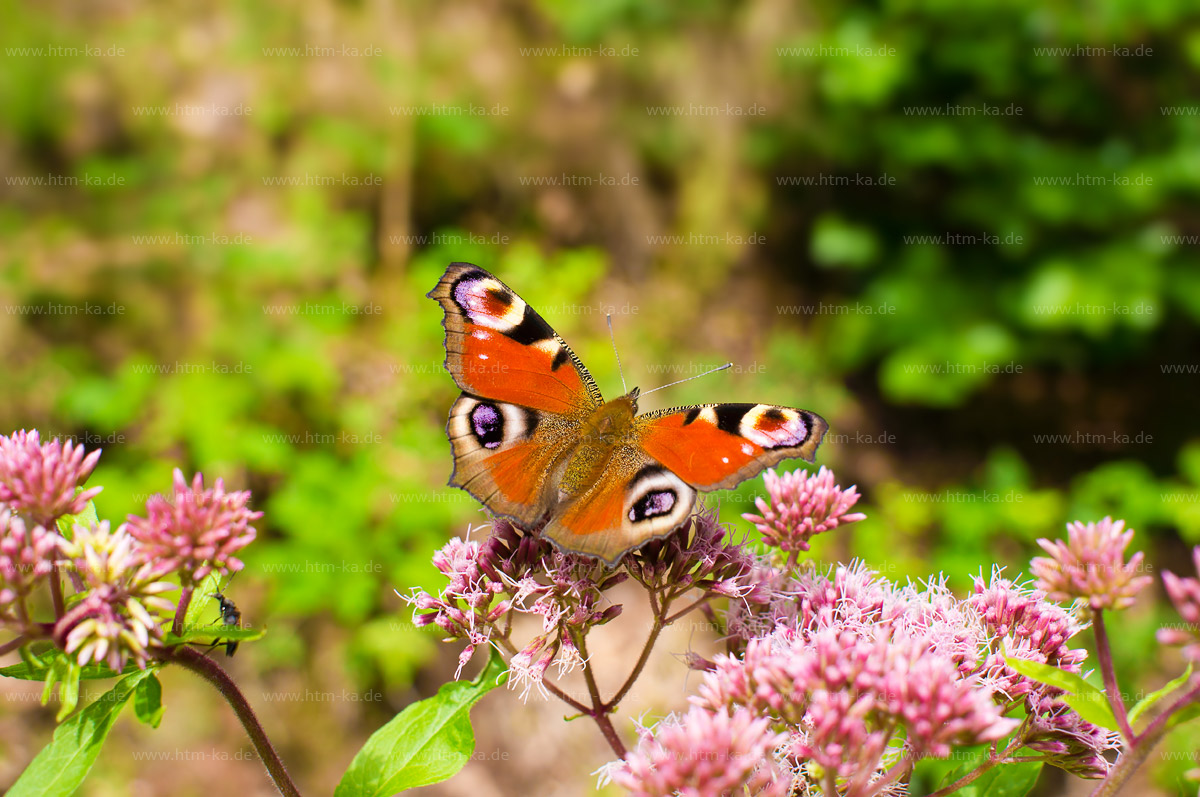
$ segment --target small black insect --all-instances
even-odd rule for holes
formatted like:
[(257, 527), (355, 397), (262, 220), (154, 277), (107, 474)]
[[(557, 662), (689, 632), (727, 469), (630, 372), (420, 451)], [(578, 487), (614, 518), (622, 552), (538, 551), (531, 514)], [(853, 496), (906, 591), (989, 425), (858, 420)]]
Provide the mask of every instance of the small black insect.
[[(233, 601), (226, 598), (224, 594), (218, 592), (211, 595), (218, 600), (222, 622), (226, 626), (240, 627), (241, 612)], [(225, 648), (227, 657), (232, 657), (236, 651), (239, 643), (235, 641), (226, 642)], [(213, 643), (217, 644), (218, 640)]]

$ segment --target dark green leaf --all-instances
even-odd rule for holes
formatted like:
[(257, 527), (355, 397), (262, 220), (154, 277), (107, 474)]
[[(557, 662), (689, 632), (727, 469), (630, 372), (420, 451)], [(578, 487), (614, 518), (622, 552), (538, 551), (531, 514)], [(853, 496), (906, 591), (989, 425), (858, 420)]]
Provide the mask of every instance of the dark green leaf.
[(61, 722), (74, 710), (78, 703), (79, 693), (80, 673), (81, 667), (70, 656), (62, 655), (53, 659), (46, 673), (45, 684), (41, 700), (42, 705), (47, 705), (53, 695), (56, 686), (59, 686), (60, 702), (60, 708), (56, 716), (57, 721)]
[(447, 683), (434, 696), (410, 705), (373, 735), (355, 757), (335, 792), (335, 797), (388, 797), (404, 790), (443, 781), (457, 773), (474, 752), (475, 742), (469, 716), (470, 708), (486, 693), (502, 683), (505, 665), (499, 654), (494, 651), (486, 667), (474, 681)]
[[(951, 792), (958, 797), (1024, 797), (1037, 783), (1039, 774), (1042, 774), (1042, 762), (1037, 761), (1018, 763), (1006, 763), (990, 769), (957, 791)], [(960, 767), (943, 779), (939, 789), (942, 789), (978, 767), (980, 762), (976, 761)]]
[(197, 628), (202, 626), (201, 617), (206, 608), (216, 600), (211, 596), (220, 590), (220, 581), (215, 573), (209, 573), (194, 590), (185, 617), (185, 629)]
[[(44, 681), (55, 661), (66, 656), (61, 651), (53, 650), (38, 656), (30, 656), (22, 663), (0, 668), (0, 676), (10, 677), (25, 680)], [(134, 664), (128, 664), (123, 672), (119, 673), (104, 665), (90, 664), (80, 668), (79, 680), (93, 680), (119, 677), (140, 671)]]
[(153, 673), (138, 683), (133, 697), (135, 713), (139, 720), (152, 727), (157, 728), (161, 721), (164, 711), (161, 700), (162, 696), (161, 683)]
[(1042, 663), (1006, 657), (1006, 661), (1011, 668), (1023, 675), (1044, 684), (1058, 688), (1069, 693), (1063, 700), (1084, 719), (1098, 726), (1111, 730), (1118, 730), (1118, 725), (1107, 697), (1103, 691), (1087, 682), (1080, 676)]
[(170, 633), (165, 635), (164, 643), (169, 646), (192, 641), (210, 642), (221, 641), (246, 641), (257, 640), (265, 635), (265, 629), (240, 628), (218, 624), (213, 624), (193, 628), (178, 636)]
[[(94, 501), (89, 501), (81, 513), (73, 515), (65, 515), (57, 519), (57, 526), (60, 534), (68, 539), (73, 539), (73, 526), (77, 524), (82, 526), (91, 527), (98, 523), (98, 517)], [(76, 494), (83, 491), (84, 487), (76, 487)]]
[(7, 797), (67, 797), (77, 790), (92, 767), (117, 716), (141, 681), (152, 674), (148, 671), (137, 671), (121, 680), (107, 693), (60, 725), (54, 733), (50, 742), (33, 760), (7, 793)]

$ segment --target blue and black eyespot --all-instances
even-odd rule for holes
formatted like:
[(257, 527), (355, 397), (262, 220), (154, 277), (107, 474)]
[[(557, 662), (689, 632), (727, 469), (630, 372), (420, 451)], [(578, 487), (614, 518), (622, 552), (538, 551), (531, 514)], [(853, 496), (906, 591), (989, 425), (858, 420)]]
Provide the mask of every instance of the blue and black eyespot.
[(678, 499), (675, 490), (666, 489), (650, 491), (645, 494), (634, 503), (630, 510), (629, 516), (631, 521), (637, 522), (671, 514)]
[(505, 421), (503, 412), (494, 404), (480, 402), (470, 411), (471, 430), (478, 443), (487, 449), (495, 449), (503, 442)]

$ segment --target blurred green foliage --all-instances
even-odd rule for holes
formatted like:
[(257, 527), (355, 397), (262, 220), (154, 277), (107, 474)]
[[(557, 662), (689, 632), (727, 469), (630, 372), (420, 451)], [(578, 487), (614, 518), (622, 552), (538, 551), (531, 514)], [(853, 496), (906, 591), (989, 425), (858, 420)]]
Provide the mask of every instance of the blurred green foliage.
[[(404, 689), (435, 652), (434, 638), (409, 628), (393, 590), (435, 585), (429, 553), (481, 516), (466, 495), (442, 488), (451, 468), (443, 420), (456, 391), (442, 368), (440, 310), (424, 297), (450, 260), (473, 261), (498, 273), (568, 339), (610, 396), (619, 384), (599, 306), (636, 307), (614, 318), (629, 381), (646, 389), (732, 359), (745, 369), (675, 387), (663, 401), (771, 401), (818, 410), (833, 426), (820, 458), (863, 492), (869, 519), (814, 549), (823, 558), (861, 556), (895, 579), (944, 570), (958, 589), (995, 561), (1020, 572), (1043, 536), (1058, 535), (1068, 520), (1125, 517), (1154, 566), (1183, 563), (1185, 546), (1200, 542), (1200, 427), (1195, 410), (1196, 369), (1200, 287), (1194, 246), (1200, 178), (1200, 118), (1193, 103), (1200, 49), (1200, 17), (1182, 0), (1073, 7), (1032, 3), (746, 4), (544, 0), (522, 8), (476, 4), (222, 4), (171, 10), (12, 5), (4, 12), (0, 208), (0, 431), (32, 426), (106, 449), (95, 477), (102, 517), (133, 513), (181, 467), (251, 489), (265, 515), (243, 579), (266, 589), (260, 613), (276, 624), (341, 626), (342, 660), (358, 681)], [(1146, 667), (1162, 605), (1132, 615), (1122, 672), (1141, 689), (1166, 679)], [(315, 661), (315, 635), (269, 634), (259, 647), (265, 668)], [(751, 509), (760, 481), (715, 496), (729, 521)], [(622, 185), (536, 183), (537, 178), (604, 174), (637, 179)], [(1140, 54), (1038, 52), (1057, 47), (1130, 48)], [(374, 55), (310, 54), (310, 48), (379, 48)], [(977, 236), (972, 243), (923, 242), (910, 236)], [(119, 56), (89, 56), (84, 46), (123, 48)]]

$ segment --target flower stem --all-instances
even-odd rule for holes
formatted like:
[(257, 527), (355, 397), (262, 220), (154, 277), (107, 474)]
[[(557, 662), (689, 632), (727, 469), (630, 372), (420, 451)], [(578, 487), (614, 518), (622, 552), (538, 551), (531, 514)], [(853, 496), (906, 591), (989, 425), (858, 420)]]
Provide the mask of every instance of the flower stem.
[(651, 605), (654, 616), (654, 622), (642, 650), (639, 658), (625, 681), (615, 694), (604, 706), (607, 712), (613, 710), (628, 693), (644, 668), (655, 645), (657, 639), (667, 622), (663, 619), (670, 604), (666, 601), (660, 609), (651, 592)]
[(1130, 745), (1134, 744), (1136, 738), (1129, 723), (1124, 700), (1117, 683), (1109, 641), (1103, 618), (1103, 609), (1094, 611), (1093, 627), (1097, 645), (1097, 652), (1105, 686), (1108, 693), (1109, 702), (1112, 707), (1122, 735)]
[(600, 695), (586, 646), (585, 635), (581, 633), (573, 633), (572, 637), (583, 661), (583, 670), (592, 703), (592, 709), (585, 711), (597, 724), (608, 743), (618, 758), (624, 758), (627, 753), (627, 749), (617, 733), (608, 715), (611, 711), (610, 704), (605, 704)]
[(61, 618), (65, 612), (65, 605), (58, 568), (55, 566), (50, 574), (49, 580), (52, 602), (56, 619)]
[(18, 649), (31, 640), (29, 637), (23, 634), (22, 634), (13, 639), (0, 645), (0, 656), (4, 655)]
[(880, 794), (886, 793), (887, 789), (893, 784), (910, 773), (915, 763), (911, 751), (886, 771), (883, 778), (865, 784), (868, 790), (860, 792), (857, 786), (852, 793), (856, 795), (861, 793), (865, 795)]
[(284, 797), (300, 797), (300, 793), (288, 774), (282, 761), (271, 743), (251, 706), (235, 683), (224, 670), (211, 659), (187, 645), (172, 648), (161, 655), (164, 660), (176, 663), (198, 675), (218, 689), (237, 715), (276, 787)]
[(185, 620), (193, 593), (194, 587), (190, 585), (183, 586), (172, 625), (172, 633), (177, 636), (182, 636), (184, 631)]
[(701, 606), (716, 596), (714, 593), (706, 593), (701, 597), (663, 620), (662, 624), (667, 625), (675, 622), (683, 616)]
[(1200, 698), (1200, 685), (1196, 685), (1146, 727), (1122, 753), (1111, 770), (1108, 776), (1092, 793), (1092, 797), (1110, 797), (1117, 794), (1138, 767), (1142, 764), (1169, 729), (1168, 725), (1171, 715), (1180, 709)]

